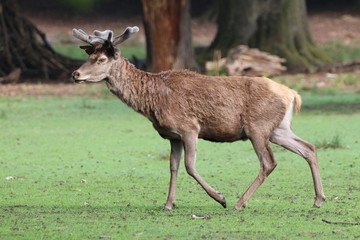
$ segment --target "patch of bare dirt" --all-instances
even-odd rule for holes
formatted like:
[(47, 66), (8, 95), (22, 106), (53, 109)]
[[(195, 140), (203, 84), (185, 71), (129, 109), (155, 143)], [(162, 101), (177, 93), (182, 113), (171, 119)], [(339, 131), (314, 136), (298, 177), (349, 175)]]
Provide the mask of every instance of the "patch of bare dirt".
[(101, 90), (104, 88), (104, 84), (67, 84), (63, 83), (43, 84), (22, 83), (20, 84), (8, 84), (0, 85), (0, 96), (3, 97), (26, 96), (49, 96), (74, 97), (79, 96), (100, 97), (105, 93)]
[(322, 12), (324, 13), (311, 14), (308, 19), (311, 32), (314, 40), (319, 43), (324, 43), (328, 42), (337, 41), (350, 45), (360, 45), (360, 15), (348, 14), (344, 13), (328, 12)]

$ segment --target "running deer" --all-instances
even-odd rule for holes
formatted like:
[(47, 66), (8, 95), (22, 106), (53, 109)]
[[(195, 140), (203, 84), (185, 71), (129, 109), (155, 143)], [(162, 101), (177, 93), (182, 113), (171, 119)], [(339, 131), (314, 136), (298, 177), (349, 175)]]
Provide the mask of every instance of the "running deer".
[(75, 83), (88, 82), (97, 82), (104, 81), (112, 93), (129, 106), (149, 119), (161, 137), (170, 141), (171, 148), (170, 159), (170, 182), (167, 200), (164, 206), (164, 210), (169, 210), (173, 208), (175, 201), (177, 173), (184, 149), (184, 160), (187, 173), (195, 179), (210, 196), (224, 207), (226, 207), (226, 200), (219, 192), (214, 189), (200, 176), (195, 167), (197, 142), (199, 138), (215, 142), (233, 142), (239, 140), (250, 140), (260, 162), (260, 172), (252, 183), (235, 205), (235, 210), (245, 207), (249, 199), (274, 169), (277, 164), (269, 145), (269, 141), (285, 148), (303, 157), (309, 165), (311, 170), (315, 192), (315, 197), (314, 207), (320, 207), (325, 198), (319, 172), (319, 168), (315, 146), (305, 141), (294, 134), (291, 129), (291, 124), (293, 111), (298, 112), (301, 106), (301, 98), (297, 92), (285, 86), (264, 77), (229, 76), (223, 77), (202, 75), (188, 70), (172, 70), (155, 73), (145, 72), (135, 68), (129, 61), (122, 56), (117, 46), (139, 30), (139, 27), (128, 27), (120, 36), (114, 36), (112, 31), (94, 31), (94, 35), (89, 35), (81, 30), (73, 29), (73, 36), (89, 44), (81, 47), (88, 53), (89, 57), (87, 61), (71, 75)]

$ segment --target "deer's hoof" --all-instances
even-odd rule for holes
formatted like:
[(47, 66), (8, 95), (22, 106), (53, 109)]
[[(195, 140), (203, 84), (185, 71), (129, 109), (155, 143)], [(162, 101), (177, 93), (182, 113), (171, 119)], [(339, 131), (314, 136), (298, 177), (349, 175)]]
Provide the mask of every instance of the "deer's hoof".
[(237, 204), (235, 205), (233, 209), (238, 210), (245, 208), (246, 208), (247, 203), (244, 203), (240, 204), (239, 205)]
[(224, 208), (228, 207), (226, 205), (226, 200), (224, 196), (223, 199), (219, 202)]
[(165, 205), (162, 210), (165, 211), (169, 211), (173, 209), (173, 208), (177, 208), (178, 207), (174, 204), (176, 203), (174, 203), (170, 206)]
[(320, 196), (322, 197), (316, 198), (316, 199), (313, 206), (315, 208), (320, 208), (322, 203), (326, 200), (325, 196)]

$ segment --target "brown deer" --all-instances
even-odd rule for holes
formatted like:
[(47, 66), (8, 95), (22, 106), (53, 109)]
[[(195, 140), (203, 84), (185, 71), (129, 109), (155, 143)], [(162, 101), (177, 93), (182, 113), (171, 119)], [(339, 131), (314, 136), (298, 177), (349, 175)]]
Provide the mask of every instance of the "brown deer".
[(299, 138), (292, 132), (291, 127), (293, 108), (298, 112), (301, 105), (301, 98), (297, 92), (264, 77), (255, 77), (233, 76), (226, 77), (208, 76), (185, 70), (171, 70), (158, 73), (149, 73), (137, 69), (121, 55), (116, 46), (138, 31), (138, 27), (128, 27), (121, 35), (114, 37), (112, 31), (94, 31), (94, 35), (89, 35), (81, 30), (73, 29), (73, 35), (90, 45), (81, 47), (89, 54), (88, 61), (72, 74), (72, 78), (76, 83), (85, 82), (97, 82), (104, 81), (112, 93), (129, 106), (149, 119), (162, 138), (170, 140), (171, 149), (170, 158), (170, 184), (167, 201), (164, 206), (165, 211), (173, 208), (175, 200), (176, 184), (177, 175), (183, 148), (185, 153), (185, 163), (186, 171), (201, 185), (208, 195), (225, 207), (226, 203), (225, 198), (205, 181), (195, 169), (196, 151), (198, 138), (216, 142), (230, 142), (249, 139), (260, 161), (260, 171), (257, 177), (235, 205), (235, 210), (245, 207), (249, 199), (274, 169), (277, 165), (268, 141), (279, 145), (303, 157), (309, 164), (312, 175), (316, 197), (314, 207), (320, 207), (325, 198), (319, 172), (319, 168), (315, 146)]

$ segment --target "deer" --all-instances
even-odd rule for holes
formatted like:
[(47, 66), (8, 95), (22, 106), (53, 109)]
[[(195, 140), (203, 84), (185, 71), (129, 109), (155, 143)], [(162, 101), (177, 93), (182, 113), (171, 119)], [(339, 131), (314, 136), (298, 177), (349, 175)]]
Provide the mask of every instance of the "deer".
[(126, 27), (122, 34), (115, 36), (111, 30), (101, 31), (95, 30), (91, 36), (81, 29), (73, 29), (73, 36), (88, 44), (80, 47), (89, 55), (87, 61), (72, 73), (72, 80), (76, 83), (93, 82), (105, 82), (110, 91), (122, 101), (152, 122), (154, 128), (160, 136), (170, 142), (170, 183), (166, 202), (163, 209), (170, 210), (175, 207), (177, 177), (180, 162), (184, 151), (184, 162), (187, 173), (198, 182), (210, 197), (226, 208), (226, 201), (224, 196), (209, 185), (200, 175), (195, 167), (198, 138), (214, 142), (229, 142), (250, 140), (254, 150), (260, 162), (260, 171), (255, 179), (233, 207), (238, 210), (246, 207), (248, 201), (255, 192), (275, 168), (277, 164), (269, 143), (274, 143), (304, 158), (307, 162), (311, 171), (315, 193), (315, 201), (313, 206), (319, 208), (325, 199), (319, 171), (319, 165), (315, 146), (295, 135), (291, 128), (293, 112), (299, 113), (302, 102), (301, 97), (296, 91), (265, 77), (227, 76), (209, 76), (186, 70), (168, 70), (157, 73), (145, 72), (134, 67), (121, 53), (117, 46), (139, 31), (139, 27)]

